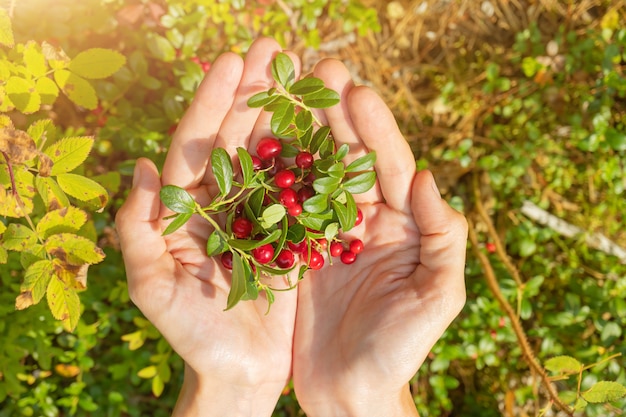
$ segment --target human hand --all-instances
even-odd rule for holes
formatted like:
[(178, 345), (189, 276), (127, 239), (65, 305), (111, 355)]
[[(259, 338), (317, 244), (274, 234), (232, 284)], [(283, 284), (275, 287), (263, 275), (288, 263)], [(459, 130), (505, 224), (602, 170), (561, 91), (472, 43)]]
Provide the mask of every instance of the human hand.
[(160, 203), (159, 192), (162, 185), (172, 184), (185, 188), (201, 204), (207, 204), (218, 191), (208, 163), (213, 147), (224, 147), (233, 157), (238, 146), (254, 149), (255, 142), (270, 133), (269, 115), (247, 106), (247, 99), (257, 92), (266, 90), (273, 85), (270, 69), (270, 61), (280, 49), (276, 41), (261, 38), (252, 45), (244, 61), (235, 54), (227, 53), (216, 60), (176, 131), (160, 179), (155, 165), (146, 159), (138, 160), (133, 182), (133, 188), (116, 218), (128, 279), (130, 297), (185, 361), (185, 380), (174, 414), (187, 416), (270, 415), (290, 375), (296, 301), (296, 291), (284, 293), (273, 304), (271, 314), (266, 314), (267, 302), (263, 297), (240, 304), (232, 310), (224, 311), (230, 287), (230, 271), (225, 271), (218, 260), (206, 256), (206, 241), (211, 231), (207, 222), (195, 216), (172, 235), (162, 236), (165, 225), (162, 218), (171, 213)]
[(411, 149), (399, 131), (393, 116), (382, 100), (368, 87), (355, 87), (345, 66), (335, 60), (326, 60), (317, 65), (314, 75), (324, 80), (327, 86), (341, 94), (341, 103), (324, 111), (323, 116), (331, 128), (338, 146), (347, 142), (352, 150), (347, 159), (354, 159), (369, 151), (376, 151), (378, 181), (373, 190), (355, 197), (364, 214), (364, 223), (348, 232), (349, 237), (363, 240), (365, 248), (353, 265), (339, 264), (316, 271), (309, 271), (299, 286), (293, 365), (294, 388), (301, 406), (309, 416), (398, 416), (417, 415), (408, 385), (431, 349), (465, 303), (464, 266), (467, 235), (467, 224), (463, 216), (448, 206), (440, 197), (430, 171), (417, 172)]

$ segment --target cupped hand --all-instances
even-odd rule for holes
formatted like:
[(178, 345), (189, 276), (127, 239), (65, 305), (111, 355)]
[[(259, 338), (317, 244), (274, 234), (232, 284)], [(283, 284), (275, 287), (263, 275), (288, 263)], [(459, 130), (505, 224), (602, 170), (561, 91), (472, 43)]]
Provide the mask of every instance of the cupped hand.
[(286, 292), (276, 299), (270, 314), (266, 314), (267, 301), (261, 298), (241, 303), (235, 308), (225, 312), (230, 285), (230, 271), (224, 270), (218, 259), (206, 257), (205, 245), (211, 229), (206, 221), (195, 216), (173, 235), (161, 236), (167, 222), (162, 219), (169, 214), (158, 198), (161, 186), (172, 184), (187, 189), (200, 204), (207, 204), (217, 189), (208, 163), (212, 149), (222, 146), (234, 157), (238, 146), (247, 148), (270, 132), (268, 115), (247, 106), (249, 96), (273, 86), (269, 62), (281, 50), (275, 41), (261, 38), (252, 45), (244, 61), (235, 54), (227, 53), (218, 58), (197, 91), (195, 98), (175, 132), (160, 179), (155, 165), (145, 159), (138, 160), (133, 182), (133, 188), (116, 218), (127, 274), (131, 298), (146, 316), (159, 330), (186, 363), (185, 380), (175, 414), (186, 415), (270, 415), (281, 392), (291, 375), (291, 361), (297, 292)]
[(363, 223), (348, 232), (347, 241), (359, 237), (364, 243), (364, 249), (352, 265), (344, 265), (335, 258), (333, 266), (307, 273), (299, 286), (293, 365), (294, 387), (301, 405), (308, 416), (396, 416), (417, 415), (407, 384), (425, 360), (431, 348), (461, 309), (465, 301), (464, 267), (468, 225), (463, 216), (451, 208), (441, 199), (430, 171), (417, 172), (411, 149), (399, 131), (391, 113), (380, 97), (367, 87), (355, 87), (345, 66), (337, 61), (327, 59), (316, 66), (315, 75), (341, 94), (341, 104), (325, 110), (322, 116), (330, 126), (338, 146), (347, 142), (352, 149), (348, 159), (354, 159), (369, 151), (377, 152), (376, 170), (378, 178), (376, 186), (368, 192), (354, 197), (365, 215)]

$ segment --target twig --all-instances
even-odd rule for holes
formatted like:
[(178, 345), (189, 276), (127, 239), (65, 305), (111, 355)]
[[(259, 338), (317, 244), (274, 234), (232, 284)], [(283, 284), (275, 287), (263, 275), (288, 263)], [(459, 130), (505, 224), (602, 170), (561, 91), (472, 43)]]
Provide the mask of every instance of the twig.
[(548, 227), (563, 236), (570, 238), (577, 236), (584, 236), (586, 244), (593, 248), (617, 257), (622, 264), (626, 264), (626, 250), (600, 233), (589, 233), (584, 230), (561, 219), (551, 214), (529, 201), (524, 201), (521, 210), (522, 214), (534, 221), (540, 224)]

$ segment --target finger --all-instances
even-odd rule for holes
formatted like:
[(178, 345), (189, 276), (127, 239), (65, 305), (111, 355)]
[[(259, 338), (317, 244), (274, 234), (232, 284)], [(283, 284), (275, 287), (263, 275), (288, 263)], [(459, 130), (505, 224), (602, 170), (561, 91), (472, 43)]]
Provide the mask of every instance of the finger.
[(163, 170), (163, 185), (173, 184), (186, 188), (193, 188), (198, 185), (204, 176), (207, 168), (207, 162), (222, 121), (232, 106), (243, 69), (243, 60), (234, 53), (227, 53), (222, 55), (215, 61), (207, 75), (200, 85), (192, 102), (178, 126), (170, 147)]
[(377, 158), (375, 166), (382, 194), (387, 204), (394, 209), (408, 213), (410, 209), (410, 193), (416, 169), (414, 157), (410, 147), (399, 130), (393, 115), (382, 99), (372, 89), (362, 86), (352, 88), (347, 99), (350, 117), (357, 133), (368, 149), (376, 152)]
[(167, 248), (159, 226), (160, 207), (159, 192), (161, 185), (156, 167), (152, 162), (141, 157), (137, 162), (133, 179), (133, 187), (126, 201), (117, 214), (115, 220), (127, 273), (130, 295), (136, 303), (140, 297), (140, 288), (144, 287), (146, 282), (158, 272), (159, 275), (174, 276), (166, 273), (173, 268), (171, 259), (167, 254)]
[(441, 198), (431, 172), (426, 170), (417, 173), (413, 185), (411, 203), (416, 223), (420, 232), (420, 265), (417, 270), (417, 278), (429, 281), (436, 287), (446, 292), (446, 297), (450, 303), (452, 312), (455, 316), (465, 302), (465, 288), (464, 279), (465, 259), (468, 230), (467, 222), (463, 215), (452, 208)]
[[(213, 147), (222, 147), (232, 156), (236, 155), (236, 147), (248, 148), (251, 133), (262, 109), (249, 107), (247, 103), (248, 99), (255, 94), (269, 89), (274, 83), (271, 71), (271, 62), (275, 55), (281, 51), (280, 45), (274, 39), (262, 38), (253, 43), (245, 57), (244, 63), (243, 74), (230, 110), (225, 117)], [(205, 180), (208, 185), (212, 183), (212, 173), (207, 170)]]

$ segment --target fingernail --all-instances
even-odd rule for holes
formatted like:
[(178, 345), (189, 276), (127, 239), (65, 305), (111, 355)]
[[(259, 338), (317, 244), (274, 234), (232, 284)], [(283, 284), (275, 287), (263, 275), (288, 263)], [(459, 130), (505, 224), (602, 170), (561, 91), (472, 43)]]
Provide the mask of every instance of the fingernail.
[(139, 182), (140, 180), (141, 173), (141, 169), (138, 163), (136, 163), (134, 170), (132, 181), (132, 187), (135, 188)]
[(435, 179), (431, 171), (431, 185), (434, 191), (438, 198), (441, 198), (441, 194), (439, 190), (435, 181)]

